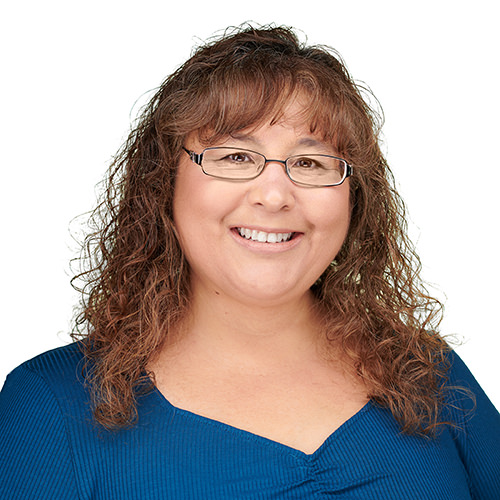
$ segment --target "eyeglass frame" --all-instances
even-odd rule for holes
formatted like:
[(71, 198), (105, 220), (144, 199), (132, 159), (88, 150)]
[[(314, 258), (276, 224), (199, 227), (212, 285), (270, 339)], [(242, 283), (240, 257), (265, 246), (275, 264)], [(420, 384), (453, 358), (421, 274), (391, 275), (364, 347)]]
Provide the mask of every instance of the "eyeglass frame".
[(268, 163), (273, 162), (280, 163), (284, 165), (287, 177), (295, 184), (307, 187), (332, 187), (341, 185), (349, 177), (353, 175), (353, 167), (344, 159), (333, 155), (317, 154), (313, 154), (310, 156), (320, 156), (327, 157), (342, 161), (345, 165), (345, 172), (341, 181), (333, 184), (310, 184), (304, 183), (294, 180), (291, 176), (287, 162), (291, 158), (304, 155), (292, 155), (284, 160), (272, 159), (268, 159), (262, 154), (255, 151), (242, 148), (234, 148), (244, 152), (254, 153), (264, 158), (264, 163), (261, 170), (254, 177), (244, 178), (231, 178), (219, 176), (207, 173), (204, 169), (202, 163), (204, 153), (208, 150), (227, 149), (233, 149), (233, 148), (224, 146), (210, 147), (206, 148), (200, 153), (196, 153), (182, 146), (182, 148), (189, 156), (192, 162), (200, 166), (203, 173), (208, 176), (220, 179), (234, 181), (248, 181), (256, 178), (261, 175)]

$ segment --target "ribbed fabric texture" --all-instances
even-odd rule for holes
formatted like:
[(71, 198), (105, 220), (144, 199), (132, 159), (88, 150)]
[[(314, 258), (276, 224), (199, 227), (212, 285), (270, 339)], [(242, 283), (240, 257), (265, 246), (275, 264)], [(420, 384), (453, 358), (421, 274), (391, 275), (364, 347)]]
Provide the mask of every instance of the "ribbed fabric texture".
[[(267, 439), (174, 407), (156, 390), (140, 398), (138, 425), (112, 433), (96, 427), (92, 419), (88, 392), (81, 380), (82, 356), (76, 343), (44, 354), (20, 366), (9, 375), (0, 396), (0, 498), (20, 500), (34, 499), (89, 500), (291, 499), (388, 500), (500, 500), (500, 417), (460, 359), (455, 354), (449, 383), (468, 387), (476, 394), (476, 407), (473, 414), (462, 409), (450, 410), (459, 428), (447, 427), (434, 439), (403, 435), (389, 411), (370, 403), (332, 434), (316, 452), (310, 455)], [(454, 397), (456, 405), (466, 409), (472, 406), (469, 398), (457, 393)]]

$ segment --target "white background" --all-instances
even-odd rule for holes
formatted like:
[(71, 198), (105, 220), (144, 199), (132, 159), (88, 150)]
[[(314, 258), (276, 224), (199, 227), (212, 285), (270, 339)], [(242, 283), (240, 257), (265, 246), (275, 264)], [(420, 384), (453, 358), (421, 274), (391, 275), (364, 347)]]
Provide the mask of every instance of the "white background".
[(447, 306), (441, 332), (460, 336), (464, 344), (457, 349), (498, 408), (500, 405), (499, 362), (499, 281), (498, 250), (500, 169), (499, 38), (497, 2), (480, 0), (474, 2), (427, 0), (418, 2), (337, 0), (288, 4), (283, 8), (269, 1), (201, 3), (148, 0), (135, 1), (15, 1), (0, 11), (1, 75), (0, 81), (1, 243), (1, 321), (0, 384), (10, 369), (40, 352), (67, 343), (76, 294), (70, 286), (69, 260), (77, 254), (69, 232), (71, 219), (93, 207), (95, 199), (94, 188), (127, 133), (135, 102), (190, 56), (193, 45), (228, 26), (251, 20), (261, 23), (289, 24), (305, 32), (310, 42), (331, 45), (341, 53), (354, 77), (368, 84), (382, 104), (386, 117), (384, 148), (409, 208), (411, 233), (417, 243), (424, 265), (424, 276)]

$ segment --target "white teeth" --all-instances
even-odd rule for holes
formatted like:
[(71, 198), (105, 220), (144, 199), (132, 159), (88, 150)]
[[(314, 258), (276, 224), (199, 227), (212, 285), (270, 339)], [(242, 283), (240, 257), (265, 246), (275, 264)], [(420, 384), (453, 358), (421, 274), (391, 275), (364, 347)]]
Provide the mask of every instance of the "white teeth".
[(288, 241), (292, 236), (293, 232), (283, 233), (267, 233), (263, 231), (253, 230), (246, 228), (238, 228), (239, 234), (247, 239), (264, 243), (278, 243)]

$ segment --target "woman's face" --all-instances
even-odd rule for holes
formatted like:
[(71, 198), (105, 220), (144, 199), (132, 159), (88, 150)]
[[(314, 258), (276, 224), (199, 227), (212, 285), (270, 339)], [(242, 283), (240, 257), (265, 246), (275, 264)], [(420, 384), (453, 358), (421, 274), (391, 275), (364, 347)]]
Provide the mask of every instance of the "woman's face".
[[(314, 188), (295, 185), (287, 176), (282, 164), (270, 161), (257, 179), (236, 182), (209, 177), (183, 153), (178, 169), (174, 199), (174, 219), (184, 253), (191, 269), (191, 284), (194, 292), (225, 295), (248, 304), (270, 305), (300, 299), (307, 295), (310, 288), (339, 251), (348, 231), (350, 218), (349, 179), (339, 186)], [(234, 146), (259, 152), (269, 158), (283, 160), (292, 155), (308, 153), (336, 154), (334, 150), (326, 144), (295, 116), (300, 109), (297, 104), (292, 104), (279, 122), (271, 125), (267, 122), (255, 129), (239, 132), (226, 140), (210, 146)], [(204, 148), (193, 133), (186, 141), (185, 148), (200, 153)], [(279, 235), (292, 233), (292, 238), (278, 243)]]

